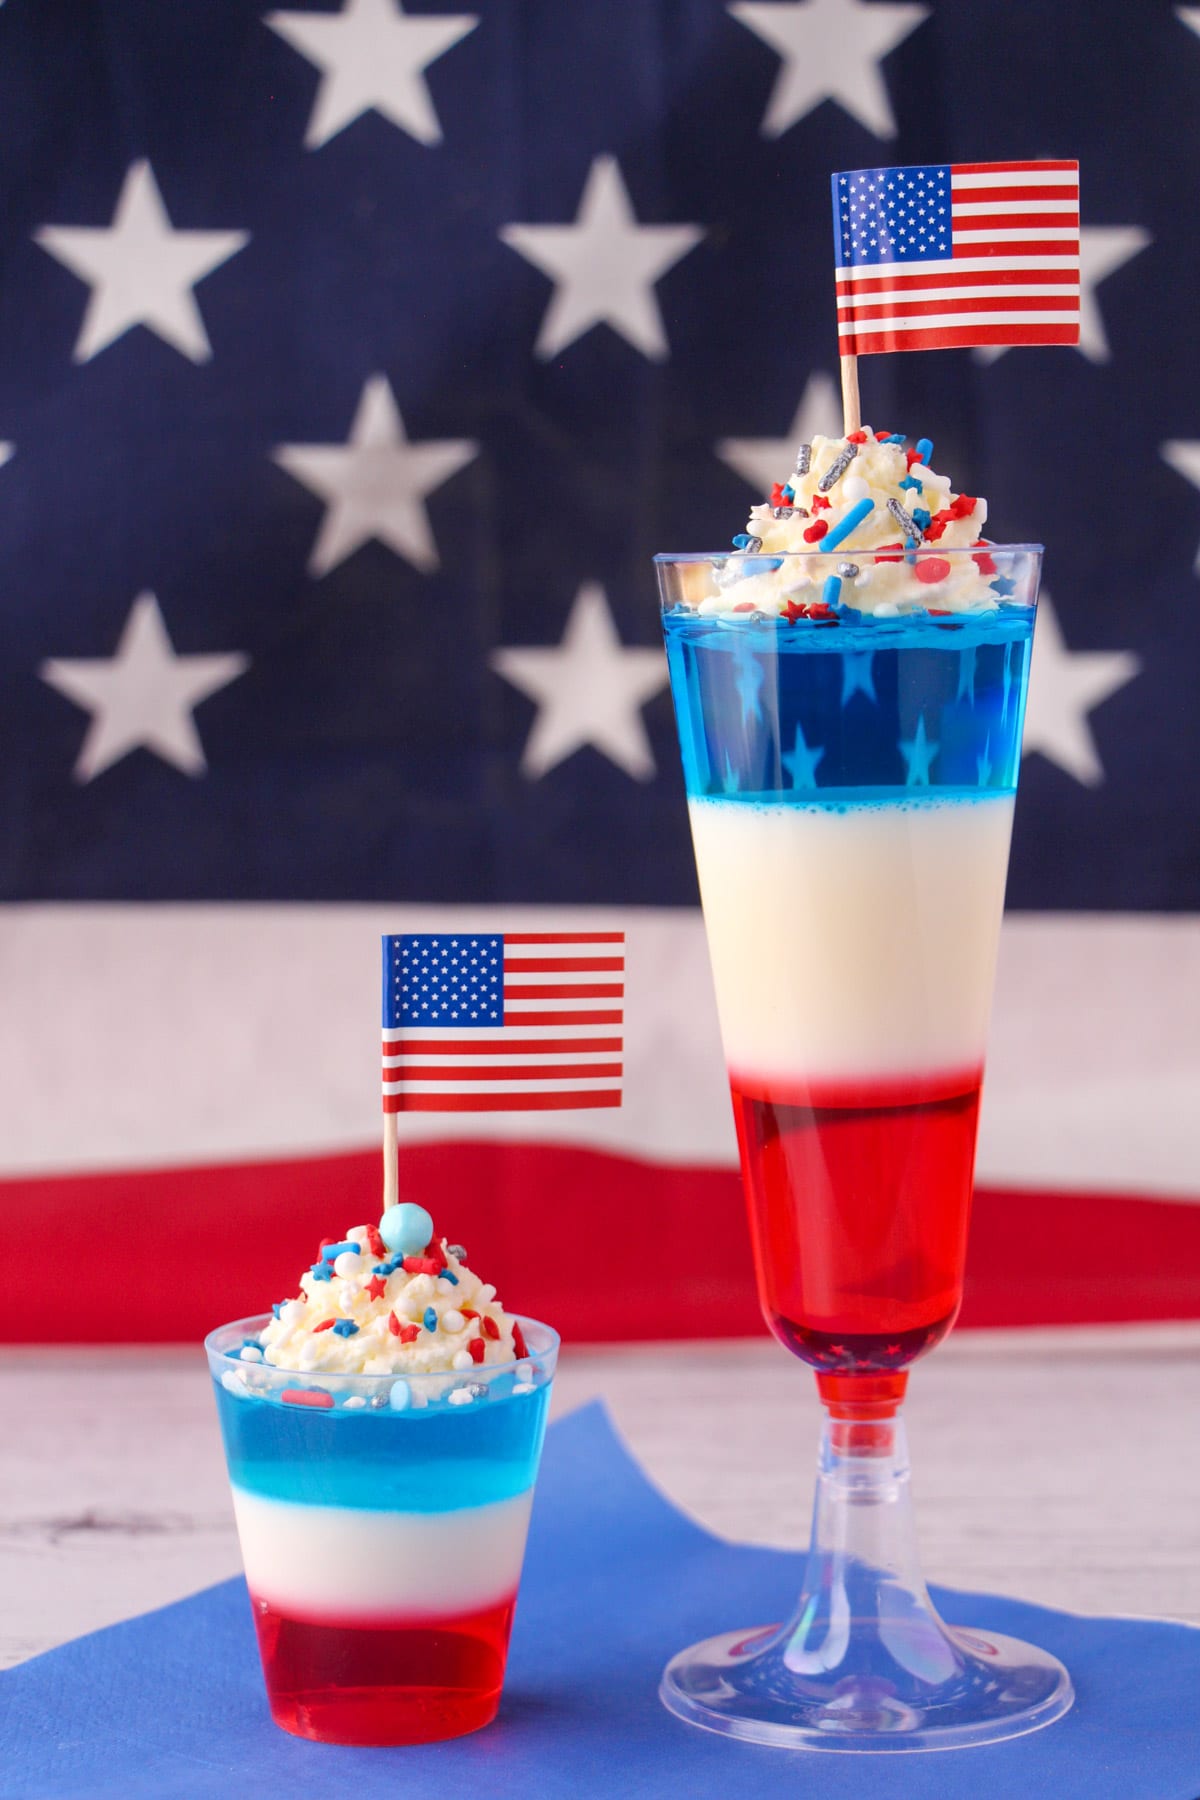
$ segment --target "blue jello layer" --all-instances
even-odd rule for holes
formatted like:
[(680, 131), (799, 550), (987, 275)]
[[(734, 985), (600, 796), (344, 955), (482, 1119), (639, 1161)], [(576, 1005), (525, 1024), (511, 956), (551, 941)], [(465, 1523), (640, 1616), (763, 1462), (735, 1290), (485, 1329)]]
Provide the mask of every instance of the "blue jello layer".
[(716, 620), (680, 610), (664, 616), (664, 631), (688, 794), (697, 797), (845, 804), (934, 795), (958, 799), (1015, 791), (1034, 617), (1032, 607), (1005, 607), (993, 614), (879, 619), (857, 614), (826, 624), (732, 618)]
[(446, 1511), (508, 1499), (527, 1491), (535, 1482), (551, 1388), (546, 1383), (528, 1394), (484, 1399), (452, 1410), (433, 1408), (402, 1412), (313, 1408), (283, 1403), (273, 1398), (235, 1395), (214, 1383), (231, 1482), (254, 1493), (281, 1500), (377, 1510)]

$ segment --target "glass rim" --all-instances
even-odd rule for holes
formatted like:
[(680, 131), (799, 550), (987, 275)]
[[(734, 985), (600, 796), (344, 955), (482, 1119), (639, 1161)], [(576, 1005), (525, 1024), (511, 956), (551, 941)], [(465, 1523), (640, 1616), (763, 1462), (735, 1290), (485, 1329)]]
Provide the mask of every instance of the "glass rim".
[[(657, 565), (709, 563), (743, 557), (750, 559), (766, 558), (783, 561), (813, 560), (838, 556), (843, 561), (882, 555), (894, 558), (898, 553), (895, 547), (881, 546), (853, 549), (841, 545), (827, 551), (817, 546), (810, 550), (790, 551), (759, 549), (753, 551), (736, 547), (712, 552), (672, 552), (656, 553), (651, 560)], [(950, 558), (975, 556), (983, 553), (1009, 555), (1021, 553), (1044, 555), (1044, 545), (1034, 542), (1008, 544), (989, 542), (981, 545), (944, 547), (937, 543), (903, 546), (904, 556), (936, 555)]]
[(537, 1345), (527, 1343), (527, 1355), (509, 1362), (493, 1364), (473, 1364), (470, 1370), (409, 1371), (401, 1369), (385, 1372), (283, 1368), (266, 1362), (244, 1362), (239, 1355), (218, 1345), (216, 1340), (238, 1330), (244, 1338), (257, 1334), (274, 1316), (270, 1311), (227, 1322), (206, 1333), (203, 1348), (211, 1363), (223, 1365), (229, 1370), (265, 1372), (297, 1382), (375, 1384), (389, 1388), (401, 1379), (408, 1384), (444, 1383), (449, 1379), (492, 1380), (526, 1364), (557, 1355), (561, 1347), (561, 1336), (554, 1328), (540, 1321), (518, 1313), (507, 1313), (506, 1317), (520, 1322), (523, 1332), (531, 1330), (543, 1336)]

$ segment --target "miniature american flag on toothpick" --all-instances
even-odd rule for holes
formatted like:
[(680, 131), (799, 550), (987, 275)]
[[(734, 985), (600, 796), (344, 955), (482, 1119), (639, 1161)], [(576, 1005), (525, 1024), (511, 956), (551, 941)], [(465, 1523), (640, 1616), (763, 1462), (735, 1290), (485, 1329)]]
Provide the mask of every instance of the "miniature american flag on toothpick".
[(1080, 239), (1077, 161), (1027, 161), (871, 169), (834, 173), (832, 183), (840, 355), (991, 345), (1077, 344), (1080, 324)]
[(387, 935), (383, 940), (383, 1112), (478, 1112), (616, 1107), (621, 1104), (624, 1030), (624, 933), (610, 932), (485, 934), (448, 933)]

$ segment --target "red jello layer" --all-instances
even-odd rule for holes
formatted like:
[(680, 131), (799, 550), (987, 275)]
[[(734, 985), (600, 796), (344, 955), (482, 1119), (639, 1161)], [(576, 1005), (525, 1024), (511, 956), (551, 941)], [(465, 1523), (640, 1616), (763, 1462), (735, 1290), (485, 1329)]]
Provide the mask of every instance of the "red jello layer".
[(331, 1743), (374, 1745), (426, 1742), (464, 1735), (491, 1722), (500, 1700), (516, 1597), (472, 1613), (439, 1617), (398, 1617), (370, 1622), (302, 1619), (290, 1616), (251, 1594), (268, 1697), (275, 1722), (294, 1735)]
[(961, 1069), (837, 1082), (730, 1075), (761, 1303), (771, 1329), (793, 1352), (822, 1371), (869, 1374), (901, 1369), (947, 1334), (960, 1306), (970, 1207), (982, 1069)]

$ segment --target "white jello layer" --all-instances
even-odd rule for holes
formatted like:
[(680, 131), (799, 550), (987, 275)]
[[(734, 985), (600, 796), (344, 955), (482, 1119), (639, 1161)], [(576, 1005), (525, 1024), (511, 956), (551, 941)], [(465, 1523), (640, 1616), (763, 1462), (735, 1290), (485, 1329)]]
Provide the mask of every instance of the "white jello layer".
[(1011, 795), (981, 799), (925, 799), (833, 808), (704, 799), (690, 801), (691, 823), (726, 1058), (731, 1070), (746, 1076), (824, 1079), (960, 1069), (983, 1061), (1013, 813)]
[(502, 1502), (441, 1513), (391, 1512), (301, 1504), (265, 1498), (234, 1485), (233, 1499), (245, 1572), (252, 1593), (286, 1613), (344, 1623), (410, 1616), (447, 1616), (481, 1609), (512, 1597), (519, 1582), (533, 1491)]

